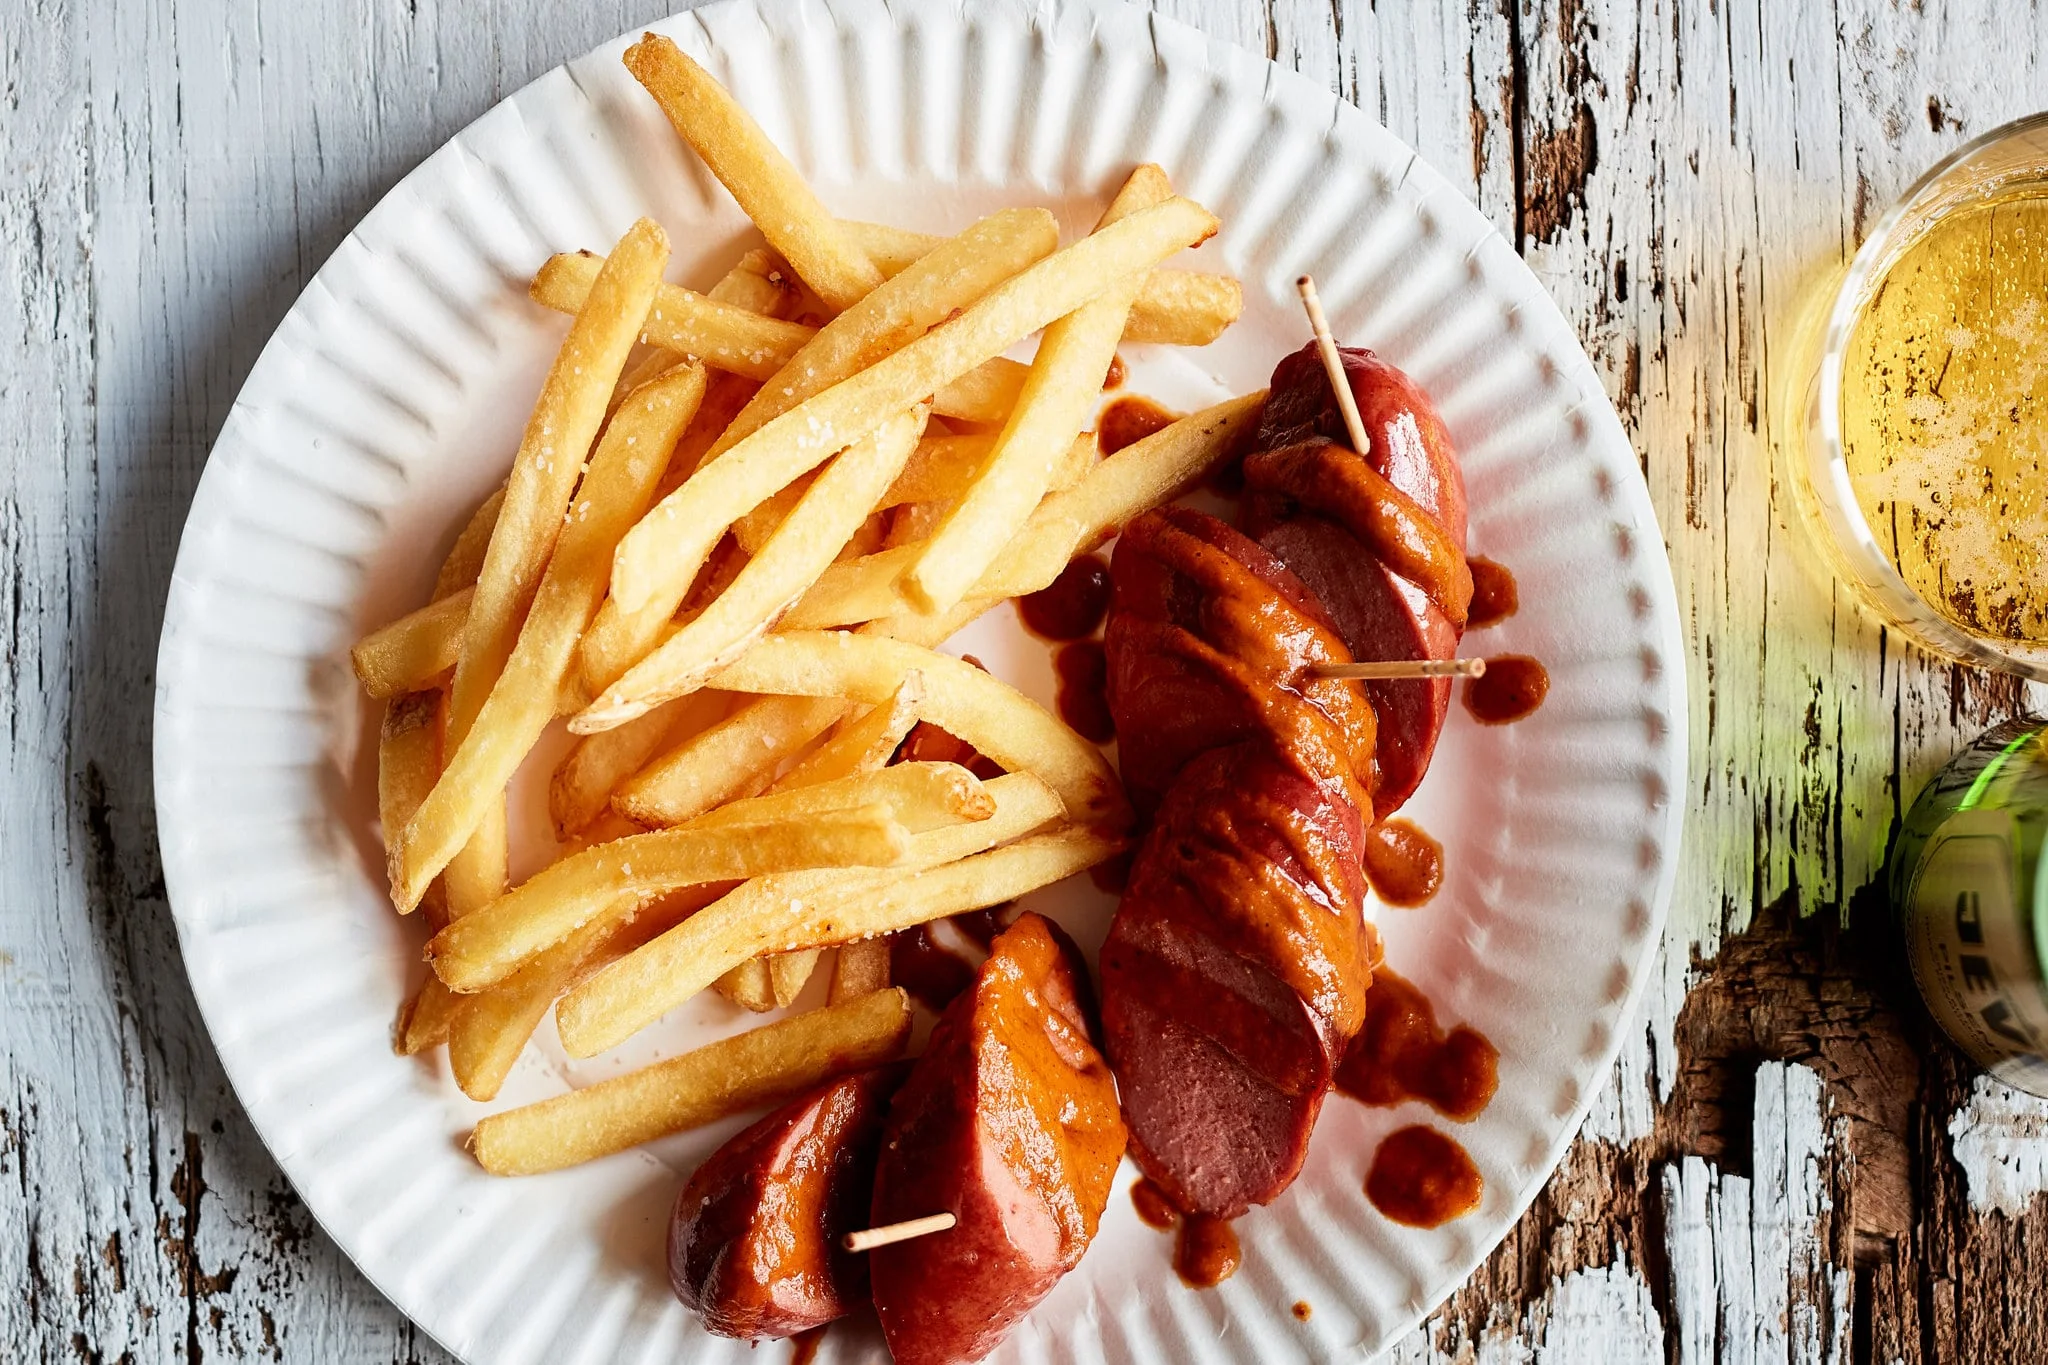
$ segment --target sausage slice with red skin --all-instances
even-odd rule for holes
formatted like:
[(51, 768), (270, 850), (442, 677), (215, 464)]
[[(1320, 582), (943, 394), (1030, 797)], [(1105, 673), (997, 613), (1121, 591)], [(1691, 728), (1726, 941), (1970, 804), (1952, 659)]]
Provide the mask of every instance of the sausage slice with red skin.
[(995, 940), (972, 988), (949, 1005), (890, 1109), (873, 1191), (870, 1222), (877, 1226), (946, 1211), (956, 1215), (954, 1228), (869, 1252), (875, 1306), (896, 1365), (951, 1365), (982, 1359), (1077, 1264), (1096, 1231), (1127, 1136), (1108, 1067), (1090, 1038), (1084, 965), (1066, 934), (1042, 917), (1028, 912)]
[[(1328, 516), (1308, 513), (1282, 490), (1252, 486), (1250, 465), (1240, 517), (1241, 528), (1284, 562), (1315, 595), (1356, 659), (1449, 659), (1457, 653), (1462, 629), (1424, 589), (1381, 563), (1351, 531)], [(1339, 348), (1370, 445), (1363, 462), (1430, 517), (1461, 556), (1466, 546), (1467, 506), (1462, 477), (1449, 435), (1427, 394), (1411, 378), (1367, 349)], [(1375, 811), (1383, 819), (1402, 806), (1422, 780), (1448, 712), (1451, 680), (1373, 682), (1366, 686), (1379, 717)], [(1253, 449), (1267, 453), (1318, 440), (1344, 444), (1350, 440), (1313, 342), (1278, 364)]]
[(1100, 959), (1105, 1044), (1118, 1078), (1134, 1159), (1185, 1210), (1229, 1218), (1277, 1196), (1298, 1174), (1313, 1125), (1345, 1047), (1361, 1026), (1376, 942), (1363, 922), (1362, 828), (1370, 819), (1375, 716), (1354, 684), (1313, 677), (1311, 665), (1350, 657), (1311, 595), (1267, 550), (1215, 519), (1189, 509), (1164, 509), (1131, 522), (1113, 560), (1114, 598), (1105, 644), (1126, 783), (1141, 811), (1156, 808)]
[(822, 1325), (850, 1312), (869, 1292), (865, 1258), (842, 1250), (844, 1233), (864, 1226), (889, 1101), (909, 1071), (900, 1064), (845, 1076), (778, 1109), (732, 1138), (697, 1169), (679, 1195), (670, 1224), (668, 1261), (671, 1284), (681, 1301), (701, 1313), (712, 1333), (737, 1338), (785, 1337)]

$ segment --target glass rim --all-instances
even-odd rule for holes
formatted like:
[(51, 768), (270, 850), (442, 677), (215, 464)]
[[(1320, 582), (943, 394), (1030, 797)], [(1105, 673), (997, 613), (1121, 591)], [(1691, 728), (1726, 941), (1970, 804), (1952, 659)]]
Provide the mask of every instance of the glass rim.
[[(1878, 219), (1851, 259), (1830, 303), (1819, 364), (1814, 372), (1813, 417), (1806, 439), (1809, 479), (1833, 492), (1833, 506), (1819, 509), (1840, 554), (1853, 562), (1852, 585), (1898, 618), (1895, 625), (1932, 651), (1965, 663), (1993, 668), (2039, 681), (2048, 681), (2048, 646), (2023, 654), (1965, 630), (1931, 608), (1881, 549), (1855, 494), (1841, 437), (1840, 402), (1844, 358), (1867, 285), (1885, 268), (1903, 219), (1965, 163), (1986, 150), (2021, 134), (2048, 129), (2048, 110), (2005, 122), (1956, 147), (1919, 176)], [(2027, 642), (2012, 642), (2017, 648), (2028, 649)], [(1853, 527), (1841, 524), (1853, 514)]]

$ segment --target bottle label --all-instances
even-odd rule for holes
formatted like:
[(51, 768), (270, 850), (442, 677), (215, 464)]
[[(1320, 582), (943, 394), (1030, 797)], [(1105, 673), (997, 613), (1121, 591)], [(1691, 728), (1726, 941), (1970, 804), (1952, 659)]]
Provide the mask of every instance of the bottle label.
[(2030, 924), (2023, 920), (2014, 882), (2013, 822), (2007, 810), (1978, 808), (1952, 814), (1929, 839), (1907, 897), (1906, 932), (1908, 952), (1917, 985), (1938, 1025), (1978, 1064), (2014, 1084), (2045, 1094), (2048, 1076), (2048, 1006), (2038, 985), (2039, 971)]

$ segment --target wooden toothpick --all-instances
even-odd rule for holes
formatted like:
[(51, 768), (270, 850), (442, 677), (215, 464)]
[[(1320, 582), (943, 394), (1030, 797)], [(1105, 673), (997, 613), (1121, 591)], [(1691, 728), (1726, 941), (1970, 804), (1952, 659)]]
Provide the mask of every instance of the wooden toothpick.
[(1467, 659), (1378, 661), (1315, 665), (1310, 671), (1317, 676), (1327, 678), (1377, 680), (1397, 680), (1451, 678), (1478, 678), (1486, 672), (1486, 661), (1480, 658)]
[(1362, 455), (1369, 453), (1370, 446), (1340, 354), (1319, 300), (1312, 276), (1305, 274), (1298, 278), (1297, 285), (1322, 359), (1329, 376), (1338, 405), (1355, 450)]
[(848, 1252), (864, 1252), (884, 1246), (951, 1229), (956, 1223), (955, 1215), (949, 1211), (900, 1222), (846, 1233), (841, 1243)]

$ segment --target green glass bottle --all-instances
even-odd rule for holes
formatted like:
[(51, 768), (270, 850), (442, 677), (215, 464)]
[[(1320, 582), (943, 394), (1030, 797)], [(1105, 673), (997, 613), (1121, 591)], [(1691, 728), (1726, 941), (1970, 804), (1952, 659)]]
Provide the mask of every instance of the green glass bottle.
[(2043, 950), (2048, 947), (2048, 859), (2043, 858), (2044, 833), (2048, 833), (2048, 722), (2026, 717), (1998, 725), (1956, 756), (1917, 797), (1889, 858), (1889, 886), (1918, 988), (1938, 1025), (1979, 1065), (2008, 1084), (2048, 1098), (2048, 984), (2044, 984)]

